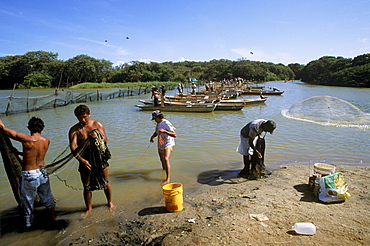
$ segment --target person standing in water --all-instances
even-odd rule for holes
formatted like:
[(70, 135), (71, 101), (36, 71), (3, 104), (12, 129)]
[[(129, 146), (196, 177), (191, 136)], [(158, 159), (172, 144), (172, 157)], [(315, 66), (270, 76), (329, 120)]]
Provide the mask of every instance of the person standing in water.
[(151, 137), (150, 140), (151, 143), (154, 142), (154, 138), (158, 136), (158, 152), (163, 169), (166, 173), (166, 178), (162, 185), (168, 184), (170, 181), (170, 175), (171, 171), (170, 162), (170, 156), (174, 145), (175, 147), (175, 140), (176, 136), (175, 127), (169, 121), (165, 119), (163, 114), (158, 110), (152, 111), (152, 119), (157, 123), (155, 131)]
[(92, 191), (103, 189), (106, 197), (109, 209), (113, 211), (116, 207), (112, 202), (112, 191), (111, 186), (108, 180), (108, 159), (110, 159), (110, 153), (106, 145), (108, 140), (104, 126), (98, 121), (90, 119), (90, 109), (85, 105), (80, 105), (75, 108), (74, 113), (79, 122), (70, 128), (69, 133), (70, 148), (73, 152), (78, 147), (83, 144), (87, 145), (81, 153), (74, 155), (79, 162), (79, 170), (81, 179), (83, 186), (83, 194), (86, 207), (86, 211), (81, 216), (81, 218), (86, 218), (92, 210)]
[(20, 133), (10, 129), (6, 128), (2, 121), (0, 119), (0, 131), (11, 138), (22, 143), (23, 152), (19, 152), (17, 153), (23, 156), (22, 166), (22, 170), (19, 183), (20, 207), (25, 220), (25, 228), (28, 229), (32, 226), (34, 214), (34, 204), (37, 194), (39, 195), (41, 204), (47, 208), (49, 212), (50, 220), (55, 223), (56, 216), (55, 215), (55, 204), (51, 189), (48, 175), (44, 167), (44, 159), (50, 144), (49, 139), (40, 135), (45, 126), (41, 118), (33, 117), (29, 120), (27, 128), (30, 130), (30, 135), (24, 133)]

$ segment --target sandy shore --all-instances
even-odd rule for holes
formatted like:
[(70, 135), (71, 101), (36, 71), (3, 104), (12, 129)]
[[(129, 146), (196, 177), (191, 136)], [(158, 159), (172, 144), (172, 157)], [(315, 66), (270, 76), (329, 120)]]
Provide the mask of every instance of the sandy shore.
[[(14, 210), (1, 216), (1, 245), (26, 245), (35, 244), (39, 246), (54, 245), (169, 245), (356, 245), (370, 245), (370, 166), (336, 166), (337, 171), (342, 172), (349, 187), (350, 198), (343, 203), (325, 204), (318, 202), (309, 188), (308, 179), (312, 172), (308, 165), (293, 165), (276, 168), (268, 178), (256, 180), (248, 180), (237, 176), (239, 170), (214, 170), (199, 174), (198, 181), (201, 186), (192, 192), (184, 186), (184, 211), (170, 213), (165, 211), (163, 198), (159, 198), (157, 203), (149, 207), (145, 204), (138, 204), (138, 208), (119, 208), (113, 212), (109, 212), (105, 204), (95, 205), (94, 214), (83, 220), (63, 219), (77, 217), (83, 210), (78, 209), (68, 210), (57, 207), (58, 220), (61, 226), (56, 229), (50, 227), (43, 221), (45, 210), (36, 210), (39, 227), (29, 232), (20, 232), (17, 227), (21, 224), (18, 211)], [(312, 222), (317, 229), (315, 236), (296, 235), (291, 229), (296, 222)]]
[[(80, 229), (72, 233), (68, 230), (57, 235), (58, 245), (370, 245), (370, 198), (369, 194), (370, 166), (337, 166), (337, 171), (342, 172), (348, 185), (351, 197), (343, 203), (325, 204), (318, 202), (309, 188), (308, 183), (310, 171), (307, 166), (295, 165), (276, 168), (268, 178), (253, 181), (239, 178), (237, 174), (239, 170), (219, 171), (219, 177), (215, 180), (207, 180), (207, 174), (201, 174), (199, 180), (203, 184), (201, 188), (189, 194), (184, 190), (184, 210), (180, 212), (169, 213), (165, 211), (163, 201), (152, 207), (143, 208), (134, 219), (128, 219), (119, 214), (98, 221), (92, 226)], [(296, 235), (291, 229), (296, 222), (311, 222), (318, 228), (314, 236)], [(252, 215), (263, 215), (265, 220), (259, 220), (260, 217)]]

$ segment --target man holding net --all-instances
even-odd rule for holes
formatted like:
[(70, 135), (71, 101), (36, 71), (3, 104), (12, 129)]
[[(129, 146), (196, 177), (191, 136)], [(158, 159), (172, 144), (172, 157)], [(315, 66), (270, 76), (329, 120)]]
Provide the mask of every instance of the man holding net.
[(108, 139), (107, 138), (104, 126), (98, 121), (90, 119), (90, 109), (85, 105), (78, 105), (74, 112), (79, 122), (70, 128), (69, 134), (70, 148), (73, 151), (83, 144), (87, 146), (80, 152), (74, 155), (79, 162), (79, 170), (81, 179), (83, 186), (83, 192), (86, 208), (85, 213), (81, 215), (81, 218), (86, 218), (92, 210), (92, 191), (103, 189), (107, 199), (109, 209), (114, 210), (115, 206), (112, 202), (112, 191), (111, 186), (108, 180), (108, 159), (110, 159), (110, 153), (106, 144)]
[(44, 159), (50, 143), (49, 139), (41, 135), (41, 133), (44, 128), (44, 123), (41, 118), (33, 117), (28, 121), (28, 128), (30, 131), (30, 135), (24, 133), (20, 133), (10, 129), (6, 128), (2, 121), (0, 119), (0, 130), (5, 134), (11, 138), (22, 143), (23, 152), (19, 152), (17, 153), (23, 156), (21, 176), (19, 180), (19, 193), (21, 210), (25, 220), (25, 228), (28, 229), (32, 226), (34, 214), (34, 204), (37, 194), (40, 198), (40, 202), (48, 209), (51, 222), (55, 222), (55, 204), (50, 185), (49, 178), (44, 168)]
[(272, 134), (276, 127), (276, 123), (272, 120), (258, 119), (248, 123), (242, 128), (240, 132), (240, 141), (236, 151), (242, 155), (243, 155), (243, 160), (244, 166), (243, 170), (239, 174), (239, 176), (252, 179), (256, 179), (261, 176), (265, 176), (264, 156), (264, 152), (265, 146), (264, 139), (262, 136), (262, 132), (268, 132)]

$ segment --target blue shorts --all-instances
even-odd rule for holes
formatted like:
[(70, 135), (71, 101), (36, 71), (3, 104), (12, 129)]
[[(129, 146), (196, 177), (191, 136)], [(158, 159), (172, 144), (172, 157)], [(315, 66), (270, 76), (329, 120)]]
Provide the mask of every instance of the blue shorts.
[(27, 227), (31, 226), (33, 219), (34, 202), (37, 194), (39, 195), (41, 204), (49, 209), (55, 207), (55, 203), (51, 191), (48, 175), (41, 170), (37, 169), (36, 170), (26, 171), (22, 171), (19, 183), (19, 191), (22, 211), (25, 218), (26, 224)]

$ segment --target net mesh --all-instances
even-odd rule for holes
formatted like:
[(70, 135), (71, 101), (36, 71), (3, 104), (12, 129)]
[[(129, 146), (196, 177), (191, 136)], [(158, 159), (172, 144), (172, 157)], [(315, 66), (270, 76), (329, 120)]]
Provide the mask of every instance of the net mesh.
[(370, 116), (362, 111), (354, 105), (344, 100), (335, 97), (327, 96), (315, 96), (292, 105), (288, 110), (283, 110), (282, 114), (286, 117), (299, 120), (307, 121), (324, 125), (341, 126), (356, 127), (369, 128), (370, 124)]
[[(147, 94), (151, 92), (151, 87), (141, 87), (139, 88), (124, 88), (108, 90), (107, 89), (99, 90), (99, 89), (87, 92), (79, 92), (67, 90), (56, 90), (55, 93), (47, 95), (31, 97), (27, 96), (23, 97), (15, 97), (11, 95), (7, 97), (0, 97), (0, 115), (8, 115), (28, 112), (52, 108), (65, 106), (69, 104), (90, 102), (103, 100), (107, 100), (122, 97), (134, 96), (143, 94)], [(169, 90), (174, 89), (174, 86), (168, 85), (167, 89)]]

